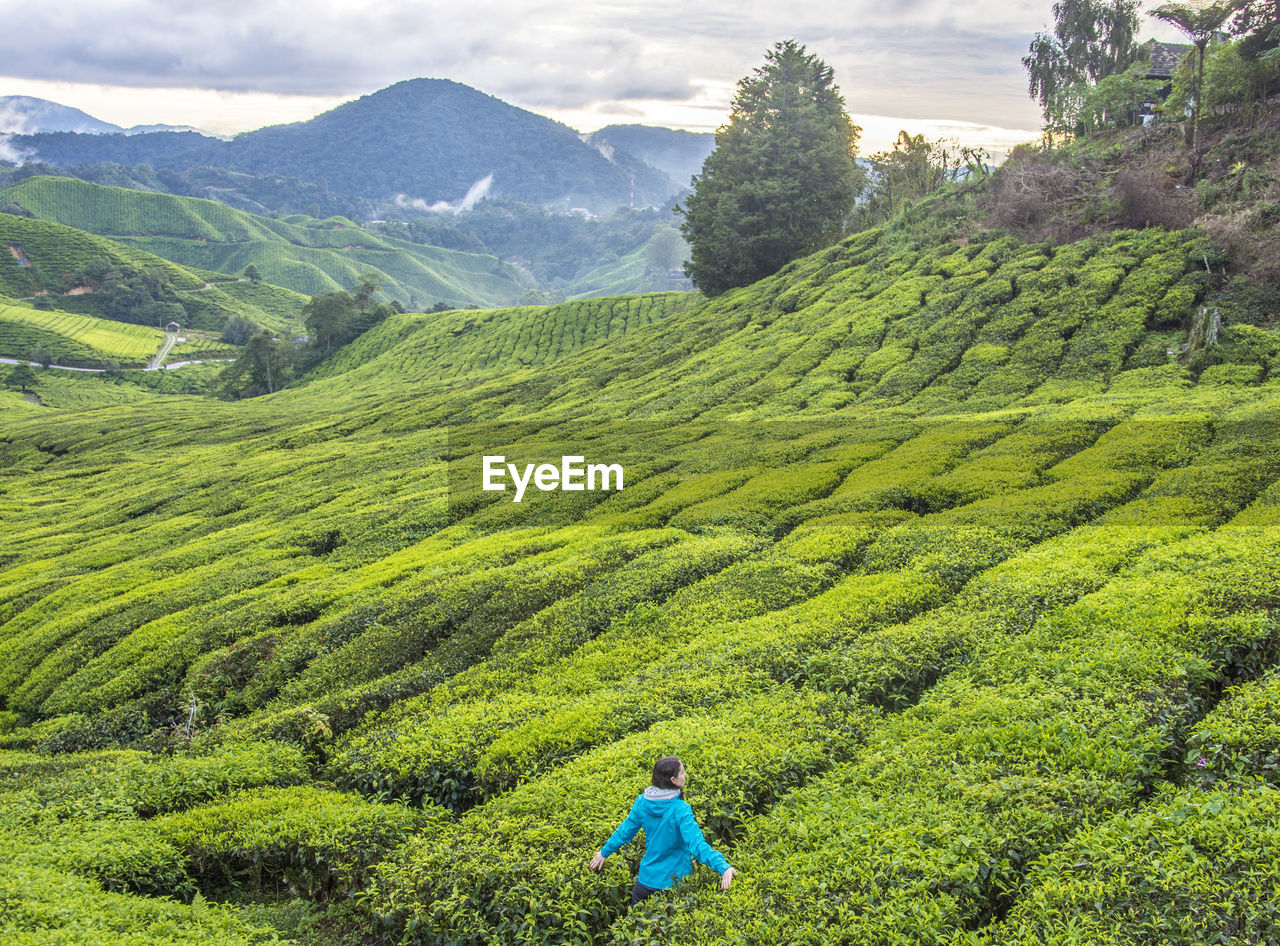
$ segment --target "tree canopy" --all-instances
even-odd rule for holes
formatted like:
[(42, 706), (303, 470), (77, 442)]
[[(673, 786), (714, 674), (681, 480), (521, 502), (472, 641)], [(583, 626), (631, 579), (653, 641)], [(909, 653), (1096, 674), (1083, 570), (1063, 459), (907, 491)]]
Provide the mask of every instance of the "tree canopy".
[(777, 43), (766, 55), (765, 64), (738, 82), (729, 122), (716, 132), (716, 148), (693, 181), (694, 191), (677, 210), (684, 218), (681, 229), (692, 249), (685, 270), (697, 287), (712, 296), (765, 277), (792, 260), (838, 239), (861, 187), (863, 175), (855, 160), (859, 130), (850, 120), (829, 66), (792, 39)]
[(1231, 2), (1202, 4), (1182, 3), (1167, 3), (1149, 12), (1154, 18), (1175, 26), (1190, 39), (1196, 50), (1195, 75), (1191, 117), (1192, 127), (1191, 153), (1192, 157), (1192, 175), (1197, 170), (1200, 158), (1199, 149), (1199, 119), (1206, 47), (1215, 34), (1224, 26), (1235, 10)]
[(1138, 48), (1135, 39), (1138, 23), (1138, 0), (1060, 0), (1053, 4), (1055, 23), (1053, 34), (1037, 33), (1022, 61), (1028, 73), (1030, 94), (1040, 102), (1048, 128), (1074, 124), (1075, 116), (1070, 113), (1070, 103), (1079, 99), (1081, 86), (1095, 84), (1109, 76), (1124, 72), (1137, 58)]

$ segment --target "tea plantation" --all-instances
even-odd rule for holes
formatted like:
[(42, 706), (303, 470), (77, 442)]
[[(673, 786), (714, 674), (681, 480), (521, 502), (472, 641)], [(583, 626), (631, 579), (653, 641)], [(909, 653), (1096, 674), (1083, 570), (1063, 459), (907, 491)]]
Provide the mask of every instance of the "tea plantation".
[(373, 233), (343, 218), (313, 220), (306, 226), (244, 212), (214, 201), (107, 187), (65, 177), (36, 177), (0, 190), (0, 202), (14, 204), (41, 220), (76, 228), (196, 269), (238, 276), (250, 265), (256, 266), (265, 282), (314, 296), (350, 287), (365, 273), (375, 273), (384, 294), (407, 305), (436, 303), (496, 305), (517, 299), (534, 284), (532, 279), (492, 256), (423, 246)]
[[(46, 409), (7, 397), (0, 451), (0, 927), (10, 943), (574, 943), (1276, 943), (1280, 626), (1280, 342), (1262, 327), (1224, 325), (1216, 346), (1177, 356), (1206, 296), (1213, 249), (1192, 233), (1148, 228), (1051, 247), (996, 235), (938, 245), (889, 228), (860, 233), (757, 284), (708, 301), (678, 293), (386, 319), (285, 392), (234, 403), (167, 394)], [(726, 893), (705, 867), (669, 892), (627, 909), (639, 842), (593, 873), (586, 866), (665, 754), (683, 758), (698, 824), (740, 874)], [(483, 490), (482, 456), (523, 465), (576, 456), (625, 468), (624, 490)]]

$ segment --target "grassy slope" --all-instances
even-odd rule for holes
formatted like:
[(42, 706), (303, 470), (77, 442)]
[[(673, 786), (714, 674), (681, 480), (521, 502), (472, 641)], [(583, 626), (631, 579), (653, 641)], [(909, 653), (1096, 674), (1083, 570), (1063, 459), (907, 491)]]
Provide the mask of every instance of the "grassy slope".
[[(1054, 248), (985, 235), (942, 245), (879, 231), (858, 235), (759, 284), (701, 304), (676, 296), (389, 319), (296, 389), (237, 405), (176, 397), (79, 412), (12, 410), (0, 448), (0, 513), (14, 524), (0, 560), (0, 692), (4, 699), (2, 836), (15, 865), (2, 880), (19, 929), (137, 930), (141, 942), (193, 939), (249, 942), (263, 921), (310, 941), (378, 927), (407, 942), (814, 942), (1201, 942), (1218, 935), (1268, 935), (1276, 777), (1256, 747), (1280, 640), (1271, 612), (1280, 605), (1280, 395), (1276, 347), (1256, 328), (1228, 326), (1213, 358), (1189, 368), (1170, 358), (1201, 295), (1196, 237), (1151, 229)], [(744, 875), (725, 897), (701, 875), (628, 916), (626, 856), (594, 877), (582, 865), (620, 818), (656, 755), (684, 756), (700, 822)], [(522, 463), (578, 454), (626, 466), (624, 492), (530, 493), (520, 505), (479, 489), (480, 457), (495, 452)], [(266, 905), (196, 908), (140, 895), (227, 897), (230, 878)], [(1177, 866), (1132, 854), (1153, 832)], [(1180, 848), (1173, 822), (1194, 824), (1206, 846)], [(194, 744), (173, 734), (197, 707)], [(173, 757), (123, 752), (120, 746), (177, 748)], [(1229, 831), (1201, 813), (1230, 811)], [(289, 905), (288, 884), (314, 905)]]
[[(66, 294), (62, 276), (103, 258), (123, 268), (160, 273), (174, 289), (187, 312), (190, 327), (217, 332), (230, 315), (244, 315), (260, 325), (278, 331), (295, 331), (301, 328), (300, 315), (307, 297), (279, 286), (241, 282), (218, 273), (190, 269), (163, 258), (84, 231), (54, 223), (0, 214), (0, 293), (19, 300), (41, 293), (55, 293), (57, 309), (89, 315), (101, 314), (94, 293)], [(21, 266), (14, 250), (20, 251), (29, 265)]]
[(165, 338), (164, 331), (143, 326), (132, 325), (64, 312), (41, 310), (14, 304), (0, 296), (0, 355), (26, 360), (35, 347), (45, 348), (55, 364), (98, 367), (109, 359), (123, 366), (143, 366), (156, 355)]
[(249, 264), (257, 267), (266, 282), (313, 296), (351, 287), (365, 272), (378, 276), (383, 292), (405, 304), (426, 308), (438, 300), (454, 304), (498, 305), (518, 299), (528, 287), (515, 271), (492, 257), (423, 246), (374, 234), (346, 221), (312, 221), (310, 226), (252, 215), (213, 201), (100, 186), (69, 178), (32, 178), (3, 190), (3, 200), (20, 205), (36, 217), (101, 235), (196, 269), (239, 275)]

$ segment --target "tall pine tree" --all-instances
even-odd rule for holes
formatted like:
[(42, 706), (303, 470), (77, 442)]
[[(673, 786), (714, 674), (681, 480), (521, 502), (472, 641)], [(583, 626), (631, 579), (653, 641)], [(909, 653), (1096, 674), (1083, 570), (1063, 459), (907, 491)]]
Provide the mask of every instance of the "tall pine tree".
[(847, 115), (830, 67), (793, 40), (778, 42), (767, 54), (765, 64), (738, 82), (729, 122), (715, 133), (717, 146), (693, 181), (693, 192), (678, 210), (685, 216), (681, 229), (690, 245), (691, 257), (684, 268), (697, 287), (711, 296), (768, 276), (791, 260), (837, 240), (861, 187), (864, 174), (854, 160), (859, 130)]

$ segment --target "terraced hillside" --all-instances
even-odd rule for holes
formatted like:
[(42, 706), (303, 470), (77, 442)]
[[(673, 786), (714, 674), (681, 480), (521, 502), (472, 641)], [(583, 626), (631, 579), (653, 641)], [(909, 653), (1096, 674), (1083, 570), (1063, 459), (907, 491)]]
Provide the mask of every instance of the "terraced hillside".
[(43, 349), (55, 364), (97, 368), (111, 360), (123, 366), (143, 366), (155, 357), (165, 339), (165, 333), (158, 329), (109, 321), (72, 313), (35, 309), (25, 305), (16, 305), (0, 296), (0, 356), (26, 360), (38, 349)]
[[(419, 943), (1263, 943), (1275, 937), (1277, 610), (1280, 605), (1280, 345), (1264, 329), (1227, 325), (1217, 347), (1176, 359), (1204, 292), (1205, 244), (1190, 234), (1145, 229), (1053, 248), (993, 236), (934, 247), (873, 230), (710, 303), (676, 295), (386, 320), (294, 389), (234, 404), (179, 397), (39, 415), (8, 401), (0, 456), (0, 514), (12, 525), (0, 559), (0, 885), (6, 934), (20, 942), (196, 942)], [(638, 844), (593, 874), (585, 866), (665, 753), (684, 759), (698, 823), (741, 874), (727, 893), (704, 868), (668, 894), (626, 910)], [(496, 455), (520, 466), (573, 456), (624, 467), (625, 489), (484, 491), (481, 458)]]
[(275, 331), (292, 331), (301, 327), (301, 312), (308, 298), (287, 288), (229, 277), (222, 274), (191, 269), (155, 255), (81, 230), (54, 223), (0, 213), (0, 294), (13, 299), (33, 301), (43, 296), (51, 300), (58, 310), (97, 316), (103, 315), (101, 297), (90, 287), (76, 284), (75, 273), (102, 261), (122, 272), (143, 272), (152, 274), (170, 287), (186, 315), (180, 320), (188, 327), (217, 332), (229, 316), (240, 315)]
[(365, 272), (377, 275), (383, 293), (409, 307), (426, 308), (441, 300), (451, 305), (499, 305), (518, 300), (534, 281), (493, 257), (425, 246), (381, 236), (340, 218), (303, 225), (246, 213), (215, 201), (106, 187), (71, 178), (34, 177), (0, 191), (0, 200), (21, 206), (35, 217), (97, 234), (192, 268), (237, 276), (253, 264), (266, 282), (311, 296), (351, 287)]

